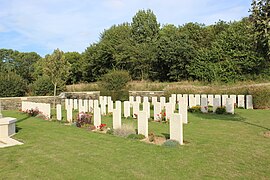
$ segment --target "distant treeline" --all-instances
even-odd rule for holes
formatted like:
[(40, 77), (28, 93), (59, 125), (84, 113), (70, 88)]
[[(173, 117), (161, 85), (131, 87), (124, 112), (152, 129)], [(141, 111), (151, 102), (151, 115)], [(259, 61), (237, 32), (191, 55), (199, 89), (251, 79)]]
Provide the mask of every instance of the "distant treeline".
[[(246, 17), (239, 21), (229, 22), (220, 21), (212, 25), (207, 26), (202, 24), (194, 23), (189, 23), (179, 26), (168, 24), (162, 26), (159, 24), (155, 15), (151, 10), (139, 10), (133, 18), (131, 23), (124, 23), (119, 25), (115, 25), (101, 33), (99, 41), (90, 45), (83, 53), (73, 52), (63, 53), (63, 57), (70, 65), (69, 73), (68, 77), (63, 80), (66, 84), (70, 84), (82, 82), (93, 82), (98, 80), (104, 74), (112, 70), (126, 70), (134, 80), (170, 81), (195, 80), (210, 82), (216, 81), (225, 82), (231, 82), (244, 80), (269, 79), (270, 75), (270, 60), (269, 56), (270, 40), (270, 6), (268, 0), (253, 1), (251, 5), (250, 16)], [(43, 62), (45, 58), (41, 58), (36, 52), (25, 53), (7, 49), (0, 49), (0, 74), (14, 73), (26, 81), (27, 85), (33, 83), (43, 76)]]

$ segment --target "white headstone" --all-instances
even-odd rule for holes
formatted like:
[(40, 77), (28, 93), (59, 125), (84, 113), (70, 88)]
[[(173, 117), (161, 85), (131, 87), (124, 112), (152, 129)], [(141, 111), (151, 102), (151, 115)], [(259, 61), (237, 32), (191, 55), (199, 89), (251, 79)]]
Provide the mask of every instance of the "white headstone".
[(181, 98), (184, 96), (181, 94), (177, 94), (177, 102), (179, 103)]
[(101, 112), (99, 107), (94, 107), (94, 125), (96, 128), (101, 125)]
[(69, 106), (71, 106), (72, 110), (74, 108), (73, 101), (73, 99), (69, 99)]
[(74, 106), (73, 108), (76, 110), (78, 109), (78, 100), (76, 99), (75, 98), (73, 102)]
[(84, 112), (88, 112), (89, 111), (88, 104), (89, 106), (89, 102), (86, 98), (84, 101), (84, 105), (83, 106)]
[(142, 103), (141, 102), (141, 97), (140, 96), (136, 96), (136, 102)]
[(195, 98), (193, 94), (190, 94), (188, 95), (189, 99), (189, 108), (190, 108), (197, 105), (196, 104)]
[(187, 103), (184, 102), (184, 100), (180, 99), (180, 102), (183, 101), (183, 103), (179, 103), (179, 114), (183, 115), (182, 116), (182, 120), (184, 124), (187, 124), (188, 123), (187, 108)]
[(161, 111), (161, 103), (157, 102), (154, 104), (154, 120), (156, 121), (160, 119), (161, 117), (161, 113), (160, 115)]
[(183, 125), (182, 118), (181, 114), (174, 113), (173, 115), (172, 113), (172, 117), (170, 121), (170, 139), (178, 141), (180, 145), (183, 145)]
[(136, 101), (136, 102), (133, 103), (133, 118), (136, 118), (138, 115), (139, 111), (139, 107), (140, 103)]
[(128, 101), (124, 101), (124, 117), (126, 118), (130, 117), (130, 102)]
[(244, 97), (246, 96), (242, 95), (238, 95), (237, 98), (238, 101), (237, 102), (238, 108), (245, 108), (245, 101)]
[(226, 112), (229, 113), (234, 114), (234, 99), (232, 98), (227, 98), (226, 101)]
[[(107, 114), (106, 110), (106, 106), (105, 99), (101, 102), (100, 106), (101, 108), (101, 113), (102, 115), (106, 115)], [(106, 97), (105, 95), (104, 98)]]
[(226, 100), (228, 97), (228, 95), (223, 95), (221, 96), (222, 98), (222, 106), (226, 106)]
[(113, 111), (113, 101), (109, 100), (108, 101), (108, 113), (112, 113)]
[(94, 102), (91, 98), (89, 101), (89, 112), (93, 113), (94, 111)]
[(116, 109), (120, 109), (120, 112), (122, 107), (121, 105), (121, 101), (116, 101), (115, 104)]
[(81, 99), (79, 99), (79, 106), (78, 110), (79, 108), (79, 113), (84, 111), (83, 100)]
[(61, 121), (62, 119), (62, 115), (61, 104), (57, 104), (57, 110), (56, 108), (57, 112), (57, 120)]
[(247, 95), (246, 98), (246, 109), (253, 109), (253, 104), (252, 95)]
[(215, 112), (218, 106), (219, 108), (221, 105), (220, 98), (214, 98), (213, 101), (213, 112)]
[(152, 97), (151, 102), (152, 100), (152, 104), (158, 103), (157, 102), (157, 97)]
[(149, 102), (149, 98), (146, 96), (144, 97), (143, 98), (143, 102)]
[(164, 97), (160, 97), (161, 108), (164, 109), (165, 107), (166, 102), (166, 98)]
[(134, 96), (129, 96), (130, 107), (132, 107), (134, 100)]
[(106, 106), (108, 102), (108, 98), (109, 97), (105, 96), (104, 95), (103, 102), (105, 105)]
[(150, 118), (150, 103), (148, 102), (143, 102), (143, 112), (144, 110), (147, 114), (147, 117)]
[(67, 121), (71, 123), (72, 123), (73, 119), (73, 117), (72, 112), (73, 114), (71, 106), (67, 106)]
[(200, 94), (195, 94), (195, 101), (196, 107), (197, 105), (200, 106), (201, 105), (200, 100)]
[(233, 99), (233, 102), (235, 106), (237, 102), (236, 99), (236, 95), (230, 95), (229, 97)]
[(206, 113), (208, 112), (208, 101), (206, 97), (202, 97), (201, 100), (201, 112)]
[[(220, 105), (218, 106), (221, 106), (221, 95), (214, 95), (214, 98), (218, 98), (219, 99), (219, 103)], [(214, 107), (214, 104), (213, 105)]]
[(177, 100), (177, 95), (175, 94), (171, 94), (171, 99), (172, 103), (176, 104)]
[(170, 119), (172, 114), (174, 113), (174, 109), (173, 111), (174, 107), (173, 109), (174, 104), (170, 103), (166, 103), (165, 105), (166, 119)]
[(146, 137), (148, 137), (148, 122), (147, 113), (143, 111), (139, 111), (138, 114), (138, 134), (142, 134)]
[(117, 108), (115, 109), (113, 109), (113, 129), (120, 129), (121, 127), (121, 109)]
[(94, 100), (94, 108), (99, 107), (99, 101), (98, 100)]
[(209, 94), (207, 98), (208, 98), (208, 105), (213, 106), (213, 100), (214, 96), (211, 94)]
[(69, 99), (65, 99), (65, 107), (66, 111), (69, 104)]

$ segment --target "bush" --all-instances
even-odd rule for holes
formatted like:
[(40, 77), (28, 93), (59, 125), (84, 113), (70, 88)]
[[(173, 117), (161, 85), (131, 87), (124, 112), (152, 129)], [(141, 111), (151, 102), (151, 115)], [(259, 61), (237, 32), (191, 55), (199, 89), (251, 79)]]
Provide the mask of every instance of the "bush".
[(119, 70), (114, 70), (102, 76), (100, 81), (100, 85), (102, 89), (110, 91), (116, 91), (123, 90), (126, 86), (130, 80), (131, 79), (129, 73), (127, 71)]
[(226, 107), (222, 106), (221, 107), (217, 107), (216, 111), (214, 112), (217, 114), (225, 114), (226, 112)]
[(131, 134), (135, 134), (135, 129), (132, 124), (125, 124), (119, 129), (114, 129), (114, 130), (113, 134), (117, 136), (126, 137), (127, 137)]
[(140, 140), (145, 138), (145, 136), (141, 134), (131, 134), (126, 138), (132, 139), (136, 139)]
[(270, 108), (270, 87), (256, 87), (258, 88), (253, 88), (249, 90), (249, 94), (251, 94), (253, 98), (253, 104), (255, 109), (263, 109)]
[(194, 106), (190, 108), (189, 107), (188, 112), (194, 113), (198, 113), (201, 112), (201, 106)]
[(27, 90), (27, 86), (25, 80), (20, 76), (13, 72), (8, 72), (10, 73), (0, 73), (0, 97), (16, 97), (24, 96)]
[(79, 113), (77, 117), (76, 124), (77, 127), (84, 127), (88, 126), (93, 122), (91, 122), (93, 114), (91, 113)]
[(178, 147), (180, 145), (178, 141), (174, 140), (169, 140), (171, 139), (167, 140), (163, 143), (163, 146), (170, 147)]
[(47, 76), (43, 76), (41, 77), (40, 77), (34, 82), (29, 87), (31, 91), (34, 94), (32, 95), (44, 96), (49, 95), (53, 95), (54, 87), (54, 86), (51, 81), (49, 77)]

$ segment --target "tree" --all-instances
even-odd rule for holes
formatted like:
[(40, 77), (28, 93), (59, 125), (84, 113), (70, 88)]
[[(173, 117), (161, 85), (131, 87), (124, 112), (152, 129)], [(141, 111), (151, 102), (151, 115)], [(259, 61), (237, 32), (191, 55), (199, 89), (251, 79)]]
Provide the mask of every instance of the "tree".
[(253, 0), (251, 6), (252, 6), (250, 11), (252, 13), (250, 17), (252, 20), (254, 29), (255, 37), (258, 40), (257, 45), (258, 50), (262, 52), (264, 54), (268, 61), (270, 61), (270, 14), (270, 1), (268, 0)]
[(57, 86), (62, 84), (65, 83), (69, 74), (70, 66), (69, 62), (66, 59), (64, 55), (64, 52), (59, 50), (60, 49), (56, 49), (51, 55), (46, 55), (43, 62), (43, 73), (49, 77), (50, 77), (52, 84), (53, 82), (54, 88), (54, 109), (55, 107), (55, 102)]
[(67, 79), (67, 84), (72, 84), (80, 82), (82, 78), (82, 70), (83, 72), (82, 65), (82, 57), (80, 53), (76, 52), (68, 52), (64, 54), (66, 59), (70, 64), (71, 66), (70, 73)]

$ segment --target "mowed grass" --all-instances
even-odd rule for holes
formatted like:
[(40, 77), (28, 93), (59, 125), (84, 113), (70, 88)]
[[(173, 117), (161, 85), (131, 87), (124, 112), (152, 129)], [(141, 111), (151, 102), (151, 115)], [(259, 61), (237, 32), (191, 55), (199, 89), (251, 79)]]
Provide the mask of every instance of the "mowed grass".
[[(188, 143), (180, 147), (174, 148), (159, 146), (138, 141), (110, 135), (91, 132), (72, 126), (67, 126), (62, 123), (46, 121), (38, 118), (28, 117), (20, 112), (8, 111), (3, 112), (4, 116), (18, 117), (17, 127), (20, 131), (13, 137), (25, 143), (23, 145), (0, 149), (0, 179), (270, 179), (270, 137), (264, 137), (264, 133), (270, 130), (270, 110), (245, 110), (237, 109), (235, 115), (188, 114), (189, 118), (189, 124), (184, 126), (184, 140)], [(153, 132), (158, 135), (165, 135), (169, 133), (169, 128), (168, 124), (164, 124), (149, 122), (149, 132)], [(102, 121), (111, 126), (112, 117), (104, 117)], [(136, 127), (136, 120), (130, 119), (123, 119), (123, 123), (133, 123)]]

